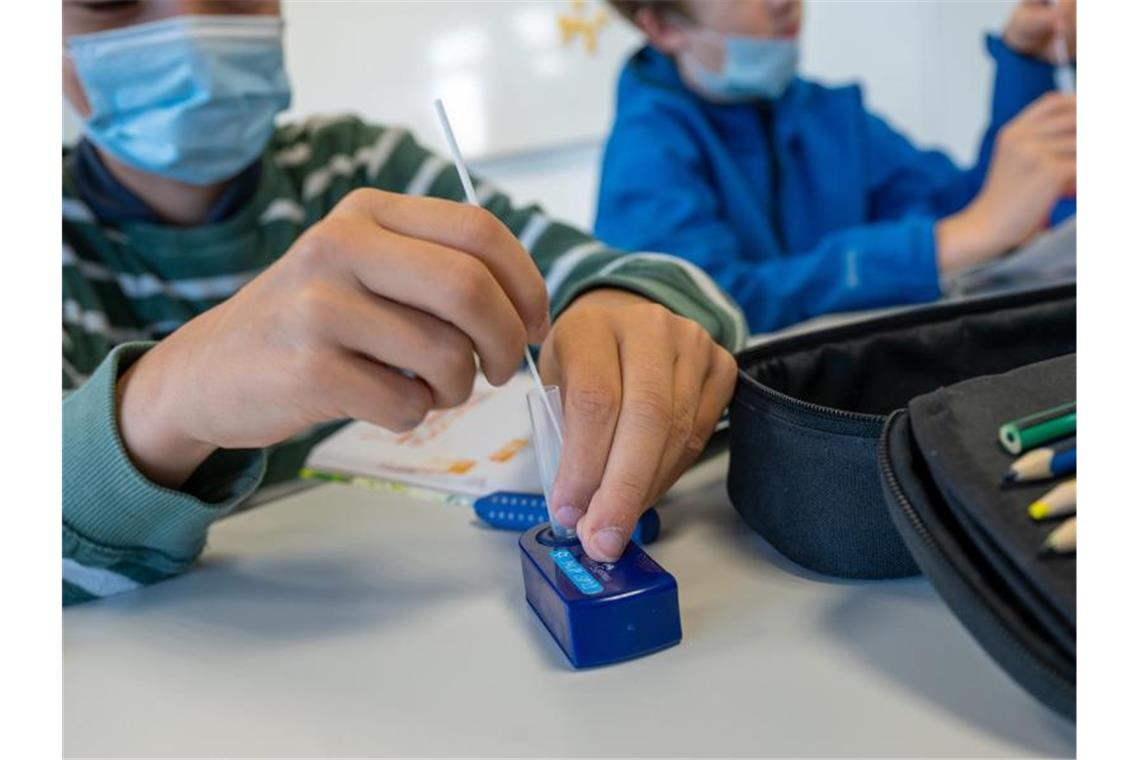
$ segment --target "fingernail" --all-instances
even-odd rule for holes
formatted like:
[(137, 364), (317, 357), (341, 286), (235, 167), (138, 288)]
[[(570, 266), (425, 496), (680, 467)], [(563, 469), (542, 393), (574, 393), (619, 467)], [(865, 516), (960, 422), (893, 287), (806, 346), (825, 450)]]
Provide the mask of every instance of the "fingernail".
[(555, 515), (556, 520), (564, 526), (570, 528), (575, 527), (579, 520), (583, 517), (584, 513), (580, 510), (571, 506), (564, 506), (557, 509)]
[(594, 556), (606, 561), (616, 561), (620, 556), (626, 544), (626, 538), (623, 532), (616, 528), (606, 528), (595, 533), (589, 542)]

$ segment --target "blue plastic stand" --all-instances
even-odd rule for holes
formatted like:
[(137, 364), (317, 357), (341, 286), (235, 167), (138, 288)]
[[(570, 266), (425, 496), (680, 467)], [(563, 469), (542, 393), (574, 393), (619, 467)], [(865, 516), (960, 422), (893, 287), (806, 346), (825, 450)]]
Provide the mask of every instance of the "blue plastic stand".
[(526, 599), (576, 669), (609, 664), (649, 654), (679, 643), (682, 635), (676, 581), (639, 546), (631, 542), (616, 563), (599, 563), (589, 558), (577, 540), (559, 540), (544, 523), (529, 530), (519, 538)]

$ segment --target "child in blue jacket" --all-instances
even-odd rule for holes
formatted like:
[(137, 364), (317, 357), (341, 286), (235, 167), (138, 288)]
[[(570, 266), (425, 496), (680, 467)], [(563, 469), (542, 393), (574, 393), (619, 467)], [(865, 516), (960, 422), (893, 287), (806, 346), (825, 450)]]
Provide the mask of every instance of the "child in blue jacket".
[(1055, 221), (1073, 212), (1072, 202), (1057, 202), (1075, 189), (1076, 96), (1054, 93), (1051, 53), (1055, 35), (1063, 34), (1073, 56), (1075, 13), (1072, 4), (1024, 0), (1014, 10), (1001, 39), (990, 35), (986, 45), (996, 64), (991, 120), (974, 167), (963, 171), (941, 152), (918, 148), (865, 107), (859, 86), (828, 87), (795, 77), (801, 4), (798, 0), (742, 0), (723, 2), (612, 0), (612, 5), (644, 31), (650, 43), (632, 56), (619, 78), (616, 120), (605, 151), (596, 225), (597, 236), (618, 247), (679, 254), (707, 270), (744, 308), (752, 332), (769, 331), (824, 313), (928, 301), (939, 297), (941, 276), (994, 259), (1037, 233), (1052, 214)]

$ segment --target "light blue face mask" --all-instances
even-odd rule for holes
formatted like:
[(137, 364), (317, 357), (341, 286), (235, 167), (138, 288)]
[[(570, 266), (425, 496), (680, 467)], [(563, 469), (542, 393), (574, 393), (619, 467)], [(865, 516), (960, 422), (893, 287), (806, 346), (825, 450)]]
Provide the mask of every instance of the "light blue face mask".
[(795, 77), (797, 71), (799, 46), (797, 39), (727, 35), (723, 35), (707, 30), (701, 30), (696, 33), (710, 39), (715, 38), (724, 51), (724, 63), (722, 72), (712, 71), (690, 56), (688, 62), (689, 71), (700, 87), (709, 95), (727, 100), (776, 99), (782, 95)]
[(108, 31), (70, 37), (67, 48), (92, 111), (85, 122), (85, 133), (96, 145), (124, 163), (140, 170), (195, 185), (211, 184), (233, 177), (259, 157), (273, 132), (275, 115), (288, 107), (291, 98), (289, 82), (284, 69), (281, 18), (268, 16), (187, 15)]

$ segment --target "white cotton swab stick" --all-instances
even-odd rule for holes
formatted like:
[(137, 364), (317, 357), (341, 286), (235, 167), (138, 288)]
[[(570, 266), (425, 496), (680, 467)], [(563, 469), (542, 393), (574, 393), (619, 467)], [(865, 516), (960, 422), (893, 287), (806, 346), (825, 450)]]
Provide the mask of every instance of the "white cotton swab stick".
[(435, 98), (434, 103), (434, 108), (454, 163), (455, 164), (469, 204), (476, 206), (480, 206), (467, 168), (463, 159), (443, 103), (441, 98)]
[[(1072, 70), (1066, 42), (1062, 35), (1054, 33), (1052, 41), (1055, 61), (1054, 78), (1058, 91), (1064, 94), (1071, 94), (1075, 92), (1075, 78)], [(1051, 3), (1055, 9), (1059, 4), (1058, 0), (1052, 0)]]
[[(435, 98), (434, 103), (434, 108), (454, 163), (464, 189), (467, 201), (471, 205), (480, 206), (477, 196), (466, 165), (463, 159), (443, 103), (441, 98)], [(528, 348), (523, 352), (536, 389), (541, 396), (553, 427), (561, 444), (563, 436), (558, 420), (547, 396), (543, 382)]]

